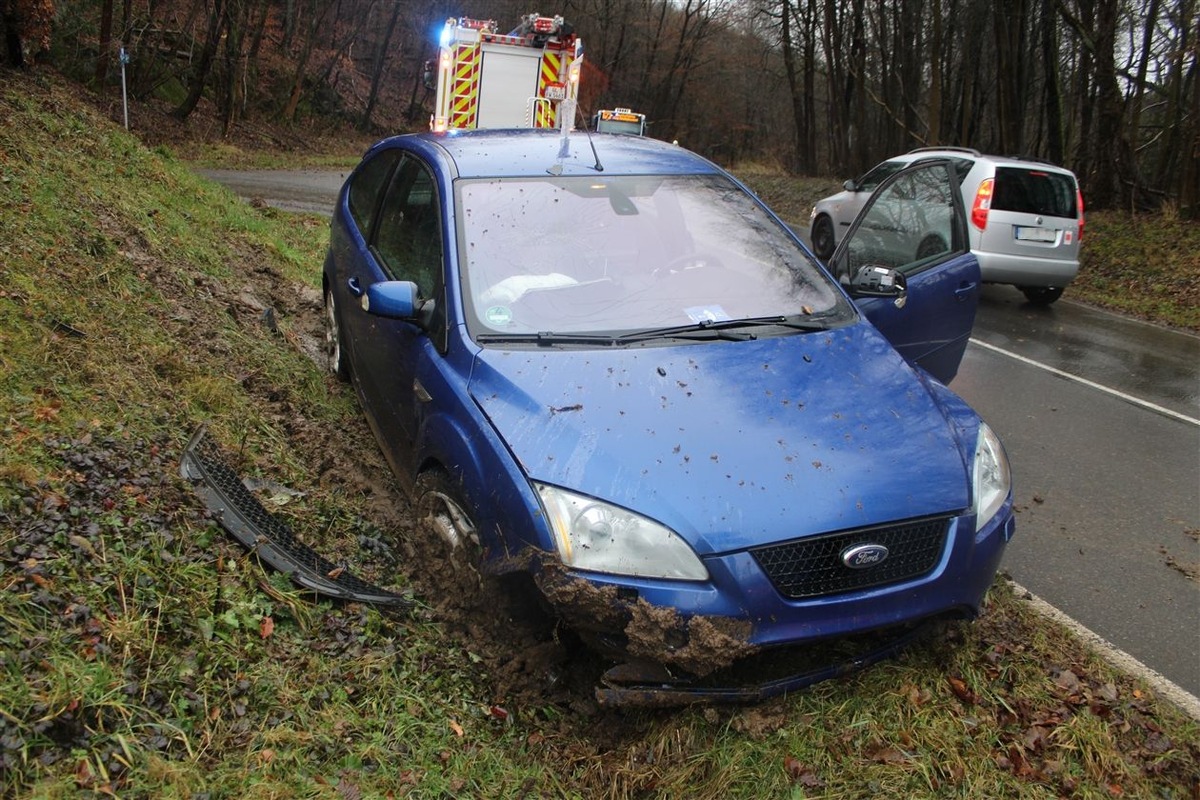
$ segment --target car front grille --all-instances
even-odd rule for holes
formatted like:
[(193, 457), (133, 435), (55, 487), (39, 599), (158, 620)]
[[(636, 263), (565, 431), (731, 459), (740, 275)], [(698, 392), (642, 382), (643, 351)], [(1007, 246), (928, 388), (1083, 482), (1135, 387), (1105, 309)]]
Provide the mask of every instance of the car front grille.
[[(824, 596), (909, 580), (925, 575), (935, 567), (944, 549), (951, 517), (935, 517), (817, 536), (752, 550), (751, 553), (778, 591), (787, 598), (797, 599)], [(860, 545), (883, 545), (889, 553), (881, 563), (863, 568), (850, 568), (843, 563), (843, 552)]]

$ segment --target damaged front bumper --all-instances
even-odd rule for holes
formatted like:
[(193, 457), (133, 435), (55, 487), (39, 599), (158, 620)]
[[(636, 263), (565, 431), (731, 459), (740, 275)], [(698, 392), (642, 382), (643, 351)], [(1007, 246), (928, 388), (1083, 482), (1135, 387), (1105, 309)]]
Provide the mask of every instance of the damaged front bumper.
[[(856, 653), (827, 661), (820, 661), (821, 644), (806, 647), (803, 655), (795, 648), (752, 656), (728, 668), (700, 679), (677, 675), (661, 664), (639, 661), (622, 664), (605, 671), (594, 693), (600, 706), (662, 708), (701, 704), (755, 703), (803, 689), (823, 681), (848, 675), (891, 657), (942, 625), (946, 619), (935, 619), (892, 630), (871, 634), (856, 643), (839, 642), (842, 650), (857, 643)], [(812, 660), (817, 657), (818, 666), (797, 667), (798, 663)], [(760, 673), (770, 673), (773, 677), (763, 678)]]
[(972, 610), (965, 606), (909, 622), (888, 624), (869, 631), (819, 638), (799, 644), (765, 647), (753, 643), (753, 626), (749, 620), (726, 616), (682, 613), (674, 608), (655, 606), (633, 593), (580, 576), (562, 568), (548, 553), (539, 560), (535, 581), (554, 610), (597, 651), (624, 662), (604, 672), (594, 695), (601, 706), (644, 707), (669, 707), (696, 704), (747, 703), (759, 702), (854, 672), (891, 657), (946, 621), (972, 617)]

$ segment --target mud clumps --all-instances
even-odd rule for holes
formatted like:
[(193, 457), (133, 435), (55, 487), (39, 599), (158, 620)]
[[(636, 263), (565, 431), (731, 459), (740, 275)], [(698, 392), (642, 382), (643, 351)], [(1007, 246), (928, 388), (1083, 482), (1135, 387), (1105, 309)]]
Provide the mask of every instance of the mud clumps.
[(621, 656), (632, 657), (683, 670), (701, 678), (756, 652), (757, 648), (748, 641), (752, 631), (751, 622), (727, 617), (686, 616), (671, 608), (653, 606), (643, 598), (625, 599), (615, 587), (597, 585), (583, 578), (570, 575), (550, 559), (545, 557), (538, 580), (539, 587), (556, 612), (571, 626), (583, 633), (600, 633), (604, 642), (623, 641)]
[(736, 661), (756, 652), (757, 648), (748, 642), (753, 627), (749, 621), (723, 617), (696, 616), (688, 618), (673, 609), (653, 606), (641, 599), (633, 608), (630, 621), (625, 629), (630, 654), (680, 668), (701, 677), (729, 666)]

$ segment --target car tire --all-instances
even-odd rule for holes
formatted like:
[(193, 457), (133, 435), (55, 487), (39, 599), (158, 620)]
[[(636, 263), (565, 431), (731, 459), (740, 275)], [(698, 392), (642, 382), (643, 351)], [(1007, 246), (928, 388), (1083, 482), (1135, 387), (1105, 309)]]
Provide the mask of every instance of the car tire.
[(340, 381), (349, 382), (351, 373), (348, 357), (342, 344), (343, 340), (340, 318), (332, 288), (327, 287), (324, 296), (324, 317), (326, 366)]
[(1050, 305), (1060, 298), (1064, 291), (1062, 287), (1020, 287), (1028, 302), (1033, 305), (1042, 306)]
[(814, 253), (823, 261), (828, 261), (833, 255), (836, 245), (833, 225), (829, 216), (821, 215), (814, 220), (811, 230), (811, 242)]
[(459, 489), (444, 471), (435, 468), (424, 471), (417, 478), (414, 489), (418, 534), (429, 539), (422, 544), (446, 554), (444, 559), (454, 573), (456, 588), (462, 591), (472, 591), (480, 586), (479, 566), (482, 552), (478, 532)]

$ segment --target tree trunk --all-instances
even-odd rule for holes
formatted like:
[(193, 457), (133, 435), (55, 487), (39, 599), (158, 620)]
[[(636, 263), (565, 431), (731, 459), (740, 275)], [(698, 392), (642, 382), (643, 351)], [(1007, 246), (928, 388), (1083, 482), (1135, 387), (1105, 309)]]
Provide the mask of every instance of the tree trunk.
[(1115, 60), (1115, 50), (1119, 17), (1119, 0), (1099, 0), (1096, 5), (1096, 16), (1094, 32), (1097, 129), (1103, 136), (1103, 144), (1095, 148), (1088, 180), (1091, 207), (1102, 210), (1122, 206), (1123, 181), (1128, 175), (1125, 162), (1127, 144), (1122, 131), (1123, 102), (1117, 79)]
[(98, 50), (94, 78), (95, 85), (98, 91), (103, 91), (106, 83), (111, 53), (111, 44), (113, 13), (113, 0), (103, 0), (100, 12), (100, 24)]
[(221, 32), (225, 24), (226, 9), (224, 0), (214, 0), (210, 13), (206, 39), (194, 71), (187, 95), (182, 103), (172, 111), (172, 116), (183, 121), (195, 110), (203, 94), (219, 44)]
[(1044, 72), (1044, 82), (1043, 105), (1045, 120), (1048, 159), (1057, 164), (1064, 164), (1064, 159), (1062, 111), (1060, 93), (1061, 89), (1058, 67), (1058, 45), (1059, 37), (1053, 5), (1053, 0), (1043, 0), (1042, 8), (1041, 49)]
[(1024, 0), (996, 0), (993, 6), (993, 26), (996, 47), (997, 91), (996, 117), (998, 122), (1000, 153), (1018, 155), (1023, 152), (1024, 105), (1022, 99), (1025, 82), (1024, 22), (1026, 11)]
[(370, 126), (370, 122), (378, 96), (379, 86), (386, 68), (388, 52), (400, 12), (400, 0), (393, 0), (393, 7), (385, 35), (375, 55), (369, 97), (358, 127), (362, 131), (367, 131)]

